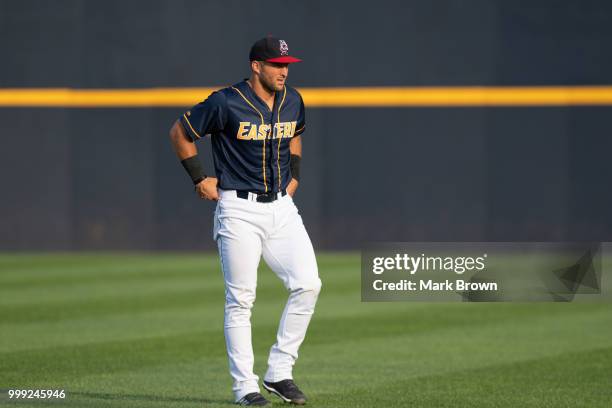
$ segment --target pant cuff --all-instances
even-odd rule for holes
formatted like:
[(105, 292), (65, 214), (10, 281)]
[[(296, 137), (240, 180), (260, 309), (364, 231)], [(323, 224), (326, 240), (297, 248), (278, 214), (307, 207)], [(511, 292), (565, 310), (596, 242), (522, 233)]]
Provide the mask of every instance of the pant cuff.
[(256, 381), (255, 383), (249, 381), (233, 387), (233, 389), (235, 397), (235, 402), (237, 402), (241, 399), (246, 395), (253, 392), (260, 392), (260, 389)]
[(290, 372), (276, 372), (269, 370), (268, 371), (264, 377), (264, 381), (268, 382), (272, 382), (272, 383), (288, 379), (293, 379), (292, 373)]

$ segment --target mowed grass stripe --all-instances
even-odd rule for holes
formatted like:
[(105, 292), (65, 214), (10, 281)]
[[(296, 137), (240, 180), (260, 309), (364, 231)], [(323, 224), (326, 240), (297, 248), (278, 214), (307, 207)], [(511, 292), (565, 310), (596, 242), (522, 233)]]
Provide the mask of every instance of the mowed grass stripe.
[(1, 280), (2, 288), (12, 290), (27, 289), (36, 287), (51, 288), (79, 285), (86, 285), (120, 281), (126, 282), (147, 279), (170, 279), (178, 277), (200, 277), (205, 274), (221, 274), (219, 265), (211, 265), (207, 262), (201, 262), (196, 265), (153, 265), (140, 267), (136, 265), (129, 267), (122, 265), (92, 267), (85, 269), (75, 269), (69, 272), (65, 270), (58, 274), (53, 273), (30, 275), (25, 274), (17, 275)]
[[(377, 402), (378, 390), (384, 393), (384, 387), (390, 383), (425, 376), (453, 373), (460, 376), (462, 371), (502, 364), (508, 364), (542, 358), (561, 356), (572, 353), (612, 347), (611, 329), (600, 329), (605, 314), (601, 313), (586, 319), (582, 316), (566, 319), (561, 318), (553, 319), (542, 318), (510, 325), (505, 322), (488, 326), (468, 326), (402, 335), (360, 339), (357, 331), (348, 332), (344, 327), (339, 328), (347, 333), (346, 340), (324, 345), (306, 343), (301, 352), (303, 358), (294, 373), (307, 388), (328, 395), (335, 395), (334, 404), (349, 397), (349, 401), (341, 406), (350, 406), (350, 402)], [(362, 394), (354, 393), (364, 388), (373, 393), (370, 399), (362, 400)], [(406, 402), (396, 401), (392, 406), (406, 406)]]
[(224, 355), (218, 358), (202, 358), (186, 363), (177, 362), (153, 367), (144, 367), (138, 370), (126, 372), (108, 374), (98, 374), (79, 377), (70, 382), (68, 392), (69, 398), (60, 406), (79, 407), (195, 407), (199, 408), (212, 406), (235, 407), (232, 401), (227, 361)]
[(97, 255), (93, 256), (75, 255), (73, 260), (70, 256), (50, 255), (45, 263), (44, 257), (22, 255), (16, 256), (0, 255), (0, 284), (5, 285), (36, 284), (49, 284), (80, 281), (86, 282), (93, 281), (97, 279), (152, 276), (166, 276), (178, 273), (195, 273), (207, 269), (213, 269), (220, 270), (218, 258), (212, 254), (203, 254), (198, 256), (184, 255), (185, 259), (176, 255), (152, 254), (148, 255), (123, 255), (109, 256)]
[[(223, 291), (219, 291), (216, 296), (204, 299), (197, 296), (188, 303), (169, 302), (167, 307), (160, 304), (159, 299), (154, 299), (149, 307), (138, 307), (120, 308), (104, 314), (92, 315), (91, 310), (85, 310), (81, 307), (75, 307), (72, 311), (79, 311), (85, 315), (70, 318), (65, 314), (58, 314), (55, 319), (19, 319), (15, 322), (10, 322), (6, 319), (0, 322), (0, 352), (24, 350), (69, 344), (74, 345), (102, 341), (130, 339), (143, 336), (167, 335), (169, 330), (183, 331), (200, 330), (205, 327), (209, 330), (221, 330), (221, 322), (223, 318)], [(254, 318), (258, 324), (277, 324), (275, 317), (279, 318), (288, 294), (284, 292), (271, 291), (257, 301), (254, 310)], [(335, 294), (325, 298), (326, 306), (317, 313), (317, 318), (328, 317), (335, 319), (363, 314), (363, 311), (345, 307), (337, 308), (333, 304), (344, 305), (355, 300), (355, 296), (351, 294)], [(145, 327), (134, 322), (147, 322)], [(388, 305), (389, 311), (393, 310), (392, 305)]]
[[(550, 334), (545, 330), (531, 330), (535, 327), (542, 327), (542, 322), (535, 321), (515, 328), (501, 324), (501, 331), (481, 327), (470, 330), (449, 329), (441, 333), (432, 332), (364, 340), (354, 337), (348, 342), (334, 342), (332, 347), (304, 348), (304, 357), (295, 371), (304, 386), (316, 391), (314, 397), (335, 404), (349, 396), (354, 397), (364, 386), (371, 387), (372, 391), (403, 378), (413, 378), (445, 372), (456, 372), (477, 367), (486, 367), (510, 361), (521, 361), (538, 356), (562, 355), (576, 351), (571, 342), (563, 341), (553, 347), (536, 347)], [(102, 382), (97, 377), (117, 379), (123, 377), (130, 380), (120, 381), (143, 391), (140, 387), (145, 385), (134, 381), (134, 375), (138, 378), (144, 369), (149, 372), (138, 380), (143, 382), (149, 377), (166, 376), (165, 365), (157, 366), (160, 361), (164, 361), (169, 365), (199, 359), (204, 355), (207, 362), (217, 371), (224, 358), (221, 338), (217, 342), (217, 347), (198, 347), (198, 336), (203, 341), (207, 341), (202, 332), (187, 338), (183, 336), (141, 341), (126, 349), (115, 344), (107, 345), (105, 349), (86, 352), (78, 350), (72, 354), (73, 359), (64, 361), (89, 361), (85, 366), (54, 364), (52, 374), (45, 365), (38, 367), (53, 381), (65, 381), (74, 391), (95, 383), (98, 388)], [(256, 353), (260, 356), (256, 371), (263, 372), (268, 345), (261, 341), (262, 335), (255, 333)], [(598, 339), (586, 339), (579, 348), (599, 347)], [(479, 344), (474, 339), (492, 339), (491, 332), (498, 334), (487, 345)], [(201, 387), (213, 394), (215, 386), (202, 381)], [(46, 355), (54, 355), (58, 358), (67, 357), (49, 349)], [(186, 390), (185, 395), (194, 395), (199, 389)], [(218, 373), (229, 383), (225, 369)], [(566, 327), (559, 334), (566, 335), (573, 330)], [(450, 344), (435, 340), (447, 338)], [(81, 378), (86, 372), (94, 377)], [(590, 324), (582, 324), (583, 328), (589, 328)], [(149, 388), (149, 392), (160, 393)], [(70, 375), (64, 376), (66, 369)], [(341, 406), (349, 406), (346, 401)], [(168, 356), (170, 350), (176, 351)], [(64, 369), (58, 375), (58, 369)], [(115, 356), (103, 358), (99, 356)]]
[(11, 387), (42, 387), (59, 386), (79, 377), (92, 374), (106, 374), (137, 369), (172, 362), (187, 362), (199, 359), (203, 356), (223, 356), (224, 344), (223, 337), (218, 335), (212, 336), (204, 331), (195, 331), (190, 333), (150, 338), (141, 338), (128, 341), (115, 341), (77, 346), (66, 346), (1, 354), (3, 362), (0, 372), (1, 383)]
[(38, 252), (18, 252), (12, 253), (0, 252), (0, 270), (10, 269), (27, 271), (31, 273), (43, 273), (47, 270), (55, 270), (59, 268), (95, 267), (102, 264), (109, 265), (150, 265), (168, 262), (173, 264), (186, 265), (214, 259), (211, 255), (216, 255), (216, 253), (208, 252), (182, 252), (178, 253), (166, 252), (145, 252), (141, 253), (135, 252), (69, 252), (65, 253), (59, 252), (42, 253)]
[(150, 312), (133, 313), (92, 318), (88, 317), (57, 322), (38, 322), (27, 324), (2, 324), (0, 328), (3, 334), (0, 338), (0, 353), (10, 353), (14, 352), (65, 346), (74, 346), (113, 341), (123, 341), (151, 337), (159, 337), (187, 333), (196, 331), (200, 332), (204, 331), (217, 333), (222, 330), (223, 318), (223, 310), (221, 305), (215, 308), (184, 308), (178, 311), (173, 309)]
[[(158, 292), (145, 295), (136, 293), (132, 295), (110, 296), (101, 298), (78, 301), (69, 301), (52, 304), (31, 304), (15, 306), (3, 306), (0, 310), (0, 322), (7, 323), (48, 322), (87, 317), (93, 318), (111, 315), (122, 315), (137, 312), (144, 312), (154, 310), (178, 310), (191, 307), (203, 307), (206, 303), (207, 296), (201, 288), (170, 292)], [(223, 293), (214, 295), (218, 302), (223, 302)], [(213, 295), (209, 294), (211, 300)]]
[[(301, 384), (311, 398), (311, 405), (319, 407), (403, 407), (407, 406), (422, 407), (531, 407), (535, 408), (562, 407), (608, 407), (611, 393), (608, 382), (612, 352), (610, 347), (506, 363), (493, 362), (485, 367), (445, 372), (431, 375), (423, 373), (405, 377), (401, 371), (390, 377), (379, 377), (375, 367), (362, 370), (363, 381), (355, 382), (346, 387), (336, 383), (331, 392), (323, 392), (312, 384), (307, 377), (301, 380)], [(198, 361), (186, 364), (175, 364), (160, 366), (156, 372), (146, 369), (135, 372), (120, 373), (114, 376), (96, 375), (80, 378), (73, 383), (69, 399), (61, 406), (114, 407), (126, 406), (135, 407), (232, 407), (231, 398), (227, 376), (218, 374), (226, 370), (226, 366), (217, 359), (213, 362)], [(338, 373), (344, 373), (344, 367), (338, 366)], [(91, 391), (95, 387), (106, 391)]]
[[(185, 285), (179, 280), (174, 283), (175, 287), (163, 283), (151, 289), (143, 279), (142, 286), (123, 288), (128, 290), (112, 292), (112, 285), (104, 296), (81, 294), (77, 297), (85, 299), (74, 301), (57, 299), (58, 304), (27, 304), (0, 308), (0, 323), (60, 322), (58, 321), (87, 317), (99, 317), (168, 309), (179, 311), (184, 308), (202, 308), (210, 305), (220, 307), (223, 302), (223, 291), (221, 279), (216, 281), (209, 283), (211, 287), (201, 287), (189, 281)], [(359, 296), (356, 286), (350, 279), (345, 269), (338, 269), (334, 281), (326, 278), (318, 309), (324, 314), (336, 309), (346, 311), (343, 305), (354, 304), (349, 310), (359, 311), (376, 310), (399, 310), (423, 307), (418, 304), (362, 304), (358, 302)], [(269, 272), (261, 274), (256, 304), (256, 308), (268, 301), (279, 304), (285, 300), (287, 294), (276, 277)], [(510, 313), (536, 313), (539, 308), (551, 306), (528, 305), (524, 306), (499, 304), (486, 308), (475, 304), (462, 307), (480, 310), (476, 313), (502, 313), (498, 309), (511, 308)], [(340, 296), (338, 301), (333, 301), (336, 296)], [(439, 304), (430, 307), (441, 307)]]
[[(13, 280), (50, 281), (64, 277), (72, 277), (77, 279), (88, 275), (107, 276), (120, 276), (133, 273), (139, 274), (146, 273), (171, 273), (175, 270), (200, 270), (210, 268), (219, 269), (219, 260), (216, 253), (203, 253), (199, 254), (187, 253), (176, 254), (168, 253), (149, 253), (143, 254), (119, 253), (89, 254), (85, 253), (67, 254), (46, 254), (42, 255), (34, 253), (12, 254), (0, 253), (0, 284)], [(320, 265), (331, 268), (340, 267), (360, 268), (358, 253), (324, 253), (316, 255)]]
[(612, 390), (609, 385), (610, 367), (612, 363), (612, 347), (601, 348), (506, 363), (496, 363), (493, 358), (492, 364), (484, 367), (447, 372), (437, 375), (418, 375), (407, 378), (399, 372), (383, 381), (361, 382), (350, 389), (350, 399), (345, 398), (348, 390), (340, 393), (335, 390), (317, 394), (318, 400), (328, 406), (346, 407), (361, 406), (365, 407), (369, 406), (398, 407), (402, 406), (427, 407), (528, 407), (539, 408), (562, 407), (608, 407), (612, 398)]
[[(159, 261), (145, 261), (140, 264), (135, 262), (126, 263), (111, 259), (96, 263), (95, 267), (90, 265), (83, 267), (71, 264), (56, 272), (37, 269), (35, 274), (30, 274), (31, 270), (15, 272), (11, 269), (0, 269), (0, 301), (8, 302), (12, 299), (18, 299), (23, 303), (29, 300), (36, 301), (44, 300), (45, 296), (52, 299), (55, 294), (59, 297), (68, 296), (78, 296), (74, 293), (95, 292), (97, 288), (110, 288), (121, 291), (124, 286), (133, 284), (145, 287), (165, 280), (173, 282), (188, 279), (202, 279), (202, 283), (213, 284), (223, 284), (222, 272), (216, 255), (208, 255), (181, 265), (179, 259), (173, 258), (169, 260), (162, 256)], [(339, 276), (347, 276), (347, 272), (353, 272), (358, 270), (360, 264), (339, 267), (333, 263), (327, 263), (323, 256), (321, 274), (329, 285), (337, 281)], [(266, 275), (273, 274), (262, 260), (259, 270), (260, 285), (269, 281)], [(333, 273), (328, 276), (327, 269), (331, 269)], [(156, 255), (151, 256), (156, 259)], [(351, 283), (355, 285), (351, 278)]]
[[(489, 391), (473, 385), (453, 398), (450, 385), (445, 397), (437, 399), (433, 386), (413, 400), (402, 399), (421, 379), (431, 377), (453, 384), (452, 379), (465, 373), (478, 385), (477, 373), (499, 372), (498, 367), (523, 367), (531, 361), (551, 361), (563, 356), (588, 354), (612, 346), (611, 308), (604, 304), (481, 304), (361, 303), (359, 295), (359, 258), (343, 255), (320, 257), (319, 264), (324, 286), (315, 316), (295, 369), (296, 377), (312, 399), (312, 405), (334, 407), (407, 406), (412, 401), (424, 401), (423, 406), (498, 406), (502, 407), (537, 406), (537, 393), (526, 394), (523, 401), (517, 392), (513, 399), (477, 398), (478, 392), (493, 392), (495, 381), (491, 379)], [(83, 301), (40, 305), (45, 307), (56, 306), (61, 316), (43, 320), (20, 319), (12, 323), (0, 324), (0, 332), (24, 330), (3, 338), (7, 347), (33, 336), (41, 337), (33, 349), (16, 347), (0, 356), (0, 388), (12, 381), (17, 386), (59, 386), (75, 392), (65, 406), (110, 407), (189, 407), (193, 406), (230, 407), (232, 400), (222, 329), (223, 290), (219, 276), (218, 292), (199, 298), (200, 288), (191, 293), (190, 302), (180, 303), (185, 292), (180, 291), (167, 298), (127, 296), (105, 298), (103, 303)], [(253, 319), (257, 374), (263, 375), (270, 345), (274, 342), (276, 328), (287, 293), (272, 272), (262, 271)], [(551, 369), (568, 371), (572, 365), (582, 364), (578, 358), (551, 365)], [(587, 380), (577, 377), (572, 380), (586, 392), (597, 391)], [(580, 396), (565, 394), (568, 406), (576, 406)], [(46, 348), (44, 338), (48, 330), (55, 331)], [(163, 328), (164, 320), (174, 317), (174, 322)], [(394, 397), (381, 398), (379, 392), (387, 392)], [(537, 389), (538, 377), (532, 377), (532, 386)], [(552, 384), (541, 381), (540, 391)], [(143, 265), (149, 264), (149, 257), (142, 256)], [(191, 271), (188, 267), (185, 271), (186, 282)], [(148, 275), (144, 272), (142, 283), (146, 284)], [(126, 307), (114, 307), (118, 300)], [(73, 311), (84, 307), (83, 315)], [(79, 326), (90, 335), (79, 333)]]
[[(22, 298), (14, 295), (12, 301), (18, 304), (9, 304), (6, 299), (0, 302), (0, 323), (27, 323), (35, 321), (45, 322), (71, 319), (88, 316), (94, 317), (145, 311), (149, 310), (178, 309), (189, 307), (203, 307), (208, 304), (222, 305), (224, 301), (224, 294), (223, 283), (219, 280), (209, 284), (199, 281), (185, 283), (178, 281), (170, 285), (161, 284), (148, 288), (146, 284), (127, 287), (114, 291), (110, 288), (106, 292), (96, 293), (94, 288), (91, 293), (81, 293), (70, 296), (66, 299), (56, 295), (51, 302), (37, 299)], [(269, 277), (267, 282), (259, 282), (257, 292), (257, 306), (268, 299), (281, 303), (288, 295), (279, 280), (274, 277)], [(354, 293), (354, 289), (338, 283), (336, 290), (339, 294)], [(333, 285), (329, 284), (325, 288), (333, 293)], [(358, 301), (359, 296), (352, 296), (354, 301)]]
[[(77, 345), (100, 341), (119, 340), (170, 334), (171, 330), (178, 332), (187, 332), (204, 328), (211, 331), (222, 331), (223, 298), (219, 297), (204, 304), (196, 299), (192, 305), (177, 305), (171, 302), (171, 307), (122, 310), (122, 313), (98, 315), (93, 318), (89, 315), (76, 319), (64, 319), (19, 323), (1, 323), (0, 329), (4, 334), (0, 339), (0, 352), (35, 349), (66, 344)], [(340, 325), (363, 326), (362, 321), (389, 315), (393, 325), (385, 325), (383, 334), (407, 333), (422, 330), (432, 325), (424, 316), (436, 316), (434, 327), (476, 324), (484, 324), (501, 320), (508, 322), (515, 320), (583, 313), (597, 313), (604, 306), (586, 304), (568, 309), (562, 305), (532, 308), (522, 305), (513, 305), (509, 308), (498, 305), (494, 308), (483, 305), (469, 305), (397, 304), (381, 303), (353, 308), (345, 308), (354, 296), (333, 294), (333, 296), (322, 296), (310, 332), (314, 338), (333, 339), (344, 334), (334, 329)], [(274, 294), (255, 303), (253, 320), (256, 325), (268, 328), (276, 326), (286, 298)], [(378, 335), (378, 325), (362, 327), (361, 336)], [(147, 324), (134, 324), (140, 321)]]
[[(142, 271), (138, 274), (133, 273), (116, 276), (103, 277), (96, 274), (95, 279), (68, 281), (61, 283), (53, 281), (43, 284), (39, 282), (33, 285), (20, 283), (19, 285), (10, 284), (0, 286), (0, 306), (7, 305), (15, 306), (20, 305), (60, 302), (68, 302), (81, 299), (86, 300), (97, 299), (111, 296), (116, 297), (124, 295), (146, 295), (152, 293), (178, 291), (185, 289), (199, 288), (204, 291), (209, 292), (223, 290), (224, 283), (220, 268), (203, 268), (191, 269), (182, 271), (174, 270), (170, 273), (158, 273), (158, 271)], [(334, 291), (348, 290), (353, 291), (360, 286), (355, 285), (348, 273), (351, 269), (341, 270), (336, 270), (329, 276), (325, 276), (325, 285)], [(276, 288), (280, 286), (280, 281), (272, 271), (263, 264), (258, 271), (258, 289)]]
[[(132, 274), (86, 283), (81, 282), (62, 286), (53, 285), (30, 288), (5, 288), (0, 291), (0, 322), (11, 323), (38, 321), (55, 321), (80, 317), (88, 315), (97, 316), (120, 313), (132, 310), (137, 312), (149, 309), (157, 310), (167, 305), (174, 308), (213, 302), (218, 302), (219, 296), (224, 296), (223, 281), (220, 271), (199, 266), (200, 270), (195, 272), (188, 270), (170, 275), (143, 274), (136, 277)], [(339, 294), (357, 293), (360, 284), (354, 280), (354, 269), (350, 267), (328, 266), (323, 260), (322, 264), (322, 276), (324, 280), (324, 291)], [(287, 293), (280, 281), (268, 267), (262, 266), (259, 271), (258, 284), (258, 301), (272, 297), (279, 299), (286, 297)], [(358, 301), (358, 293), (354, 299)]]
[[(405, 402), (432, 406), (439, 402), (448, 403), (453, 400), (460, 400), (466, 404), (495, 406), (501, 402), (507, 406), (540, 407), (609, 407), (612, 400), (612, 389), (609, 382), (612, 363), (612, 347), (607, 347), (584, 351), (567, 353), (555, 356), (497, 365), (481, 369), (468, 370), (456, 375), (435, 376), (423, 378), (407, 383), (394, 384), (395, 390), (409, 388), (414, 391)], [(392, 397), (393, 392), (385, 393), (385, 398)]]
[[(373, 348), (377, 344), (384, 344), (385, 348), (379, 358), (385, 358), (389, 345), (402, 338), (406, 344), (419, 344), (419, 340), (427, 339), (420, 347), (430, 347), (436, 344), (432, 339), (441, 336), (440, 332), (447, 332), (454, 344), (471, 341), (475, 333), (496, 334), (503, 337), (497, 340), (498, 345), (503, 344), (516, 352), (517, 344), (512, 336), (523, 331), (533, 338), (548, 334), (554, 329), (557, 335), (567, 336), (580, 326), (580, 332), (595, 334), (603, 316), (607, 316), (607, 309), (601, 311), (553, 317), (547, 316), (517, 320), (508, 325), (503, 319), (488, 320), (479, 323), (475, 318), (468, 326), (461, 320), (450, 324), (437, 313), (428, 313), (428, 320), (411, 325), (399, 318), (399, 314), (380, 317), (345, 319), (319, 319), (313, 324), (309, 333), (306, 349), (324, 347), (311, 354), (319, 356), (327, 354), (342, 356), (346, 350), (354, 350), (366, 344)], [(197, 353), (211, 352), (213, 348), (202, 350), (201, 346), (211, 343), (224, 345), (221, 326), (217, 320), (217, 330), (197, 330), (179, 335), (132, 339), (128, 341), (113, 341), (73, 346), (63, 346), (18, 352), (2, 353), (0, 357), (3, 362), (2, 379), (11, 383), (22, 376), (32, 380), (49, 380), (60, 378), (67, 379), (73, 376), (87, 374), (90, 370), (99, 368), (106, 372), (122, 371), (148, 364), (162, 364), (175, 359), (182, 361), (197, 357)], [(267, 315), (254, 319), (253, 335), (257, 352), (265, 354), (274, 340), (277, 316)], [(601, 346), (601, 340), (612, 342), (611, 338), (598, 335), (595, 340), (583, 335), (581, 347), (588, 348), (590, 343)], [(404, 355), (409, 351), (398, 348), (394, 355)], [(319, 368), (324, 367), (325, 363), (333, 361), (333, 357), (323, 359)], [(556, 346), (559, 353), (565, 350), (560, 341)], [(381, 354), (379, 350), (371, 349), (369, 355)], [(547, 347), (544, 351), (551, 352), (556, 347)], [(611, 328), (604, 335), (611, 336)], [(367, 325), (368, 331), (358, 323)], [(524, 354), (534, 350), (522, 350)], [(194, 349), (198, 342), (203, 343)]]
[[(363, 340), (371, 338), (384, 337), (392, 338), (397, 335), (427, 332), (434, 330), (458, 328), (473, 328), (502, 325), (516, 328), (534, 321), (555, 322), (560, 328), (565, 320), (588, 321), (593, 318), (598, 321), (610, 316), (610, 309), (604, 305), (588, 305), (584, 307), (563, 309), (559, 308), (542, 308), (531, 310), (527, 308), (500, 308), (493, 312), (487, 311), (487, 306), (482, 304), (480, 309), (476, 308), (464, 308), (460, 303), (443, 308), (417, 309), (414, 314), (407, 311), (387, 311), (383, 313), (364, 313), (352, 316), (343, 316), (340, 320), (333, 317), (325, 318), (315, 315), (309, 331), (310, 340), (309, 344), (315, 344), (320, 341), (328, 344), (333, 339), (338, 342), (349, 341), (353, 338)], [(612, 334), (612, 328), (604, 331)], [(346, 335), (353, 332), (352, 336)]]
[(60, 303), (72, 303), (80, 301), (85, 301), (111, 298), (134, 297), (145, 297), (150, 295), (168, 293), (179, 293), (185, 291), (198, 290), (205, 294), (217, 291), (222, 287), (223, 282), (218, 279), (208, 282), (204, 276), (200, 277), (182, 276), (178, 275), (173, 278), (160, 278), (118, 279), (90, 284), (70, 284), (59, 287), (55, 286), (4, 290), (0, 290), (0, 306), (9, 306), (32, 305)]

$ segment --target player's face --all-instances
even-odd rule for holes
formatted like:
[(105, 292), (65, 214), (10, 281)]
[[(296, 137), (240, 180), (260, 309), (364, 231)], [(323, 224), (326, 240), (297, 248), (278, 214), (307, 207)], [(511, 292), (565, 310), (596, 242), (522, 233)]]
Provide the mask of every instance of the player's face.
[(285, 84), (286, 79), (288, 75), (288, 64), (284, 63), (278, 63), (263, 62), (259, 63), (260, 71), (258, 74), (262, 84), (270, 91), (281, 91)]

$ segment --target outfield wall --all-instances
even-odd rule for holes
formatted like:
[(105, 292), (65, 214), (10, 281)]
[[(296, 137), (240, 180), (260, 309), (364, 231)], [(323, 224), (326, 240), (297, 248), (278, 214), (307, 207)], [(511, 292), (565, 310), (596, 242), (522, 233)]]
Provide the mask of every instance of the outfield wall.
[[(612, 85), (612, 3), (604, 1), (384, 1), (365, 8), (348, 1), (67, 1), (58, 2), (6, 0), (0, 3), (0, 88), (124, 88), (225, 86), (248, 76), (247, 52), (254, 39), (272, 33), (286, 39), (292, 50), (306, 61), (291, 67), (289, 83), (296, 87), (377, 86), (437, 86)], [(612, 167), (607, 154), (612, 148), (611, 106), (517, 107), (308, 108), (304, 147), (303, 182), (296, 199), (316, 247), (324, 249), (358, 248), (363, 240), (509, 240), (612, 240)], [(196, 200), (186, 175), (172, 153), (167, 135), (170, 125), (186, 108), (68, 108), (0, 107), (2, 199), (0, 203), (0, 250), (183, 249), (212, 249), (212, 204)], [(210, 146), (207, 142), (198, 145), (210, 163)]]

